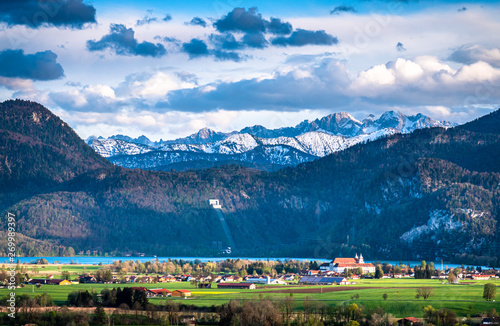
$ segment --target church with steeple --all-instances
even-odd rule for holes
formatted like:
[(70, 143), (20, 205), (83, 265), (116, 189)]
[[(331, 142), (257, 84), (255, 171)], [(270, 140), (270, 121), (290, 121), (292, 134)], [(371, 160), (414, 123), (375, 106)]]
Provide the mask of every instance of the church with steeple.
[(352, 270), (360, 268), (363, 270), (363, 273), (375, 273), (375, 266), (370, 263), (365, 263), (363, 256), (360, 252), (360, 255), (356, 254), (355, 258), (336, 258), (331, 262), (320, 266), (320, 270), (324, 272), (331, 271), (337, 273), (343, 273), (347, 270)]

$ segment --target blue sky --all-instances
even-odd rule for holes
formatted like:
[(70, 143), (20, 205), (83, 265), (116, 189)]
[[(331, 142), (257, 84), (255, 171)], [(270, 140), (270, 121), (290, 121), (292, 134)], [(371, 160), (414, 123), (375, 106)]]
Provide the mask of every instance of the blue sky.
[(0, 99), (23, 98), (41, 102), (66, 121), (84, 138), (93, 135), (108, 136), (119, 133), (134, 136), (145, 135), (154, 140), (183, 137), (205, 127), (221, 131), (237, 130), (249, 125), (260, 124), (270, 128), (294, 125), (305, 119), (314, 119), (334, 112), (345, 111), (360, 119), (371, 113), (378, 115), (387, 110), (399, 110), (406, 114), (424, 113), (434, 118), (462, 123), (500, 107), (500, 26), (500, 5), (495, 1), (318, 1), (263, 1), (229, 0), (206, 1), (56, 0), (45, 2), (37, 0), (0, 2)]

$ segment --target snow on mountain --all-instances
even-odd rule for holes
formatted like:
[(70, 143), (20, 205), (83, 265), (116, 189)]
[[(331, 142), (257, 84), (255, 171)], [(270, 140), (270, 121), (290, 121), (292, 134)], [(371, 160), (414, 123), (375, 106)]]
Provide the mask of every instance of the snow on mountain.
[(264, 145), (286, 145), (292, 147), (301, 151), (306, 152), (306, 151), (303, 145), (296, 137), (292, 137), (280, 136), (281, 137), (271, 138), (259, 138), (259, 141)]
[(212, 145), (207, 147), (207, 152), (209, 153), (230, 154), (234, 154), (246, 152), (255, 148), (260, 145), (257, 142), (255, 137), (249, 134), (245, 133), (243, 134), (236, 134), (232, 135), (221, 141), (216, 142)]
[[(399, 133), (409, 133), (417, 129), (433, 127), (453, 127), (452, 122), (438, 121), (421, 114), (407, 116), (398, 111), (387, 111), (377, 119), (374, 115), (369, 115), (360, 122), (348, 113), (344, 112), (335, 113), (313, 121), (306, 120), (293, 127), (288, 127), (276, 129), (268, 129), (260, 125), (244, 128), (240, 132), (222, 133), (205, 128), (187, 137), (173, 140), (154, 142), (143, 136), (135, 139), (121, 135), (112, 136), (107, 139), (93, 136), (87, 139), (88, 144), (104, 157), (112, 157), (120, 155), (131, 155), (130, 159), (118, 161), (125, 162), (127, 166), (134, 166), (134, 155), (147, 153), (153, 151), (165, 153), (162, 159), (163, 163), (181, 162), (183, 160), (203, 159), (220, 161), (220, 158), (209, 157), (205, 155), (221, 155), (232, 160), (286, 165), (297, 164), (337, 152), (360, 143)], [(139, 166), (148, 166), (147, 158), (142, 157)], [(187, 156), (180, 153), (198, 154), (196, 156)], [(156, 162), (150, 166), (159, 166)]]
[(218, 132), (208, 128), (201, 128), (198, 132), (184, 138), (179, 138), (179, 139), (164, 141), (160, 143), (164, 144), (203, 144), (212, 143), (217, 141), (224, 140), (229, 134)]
[(97, 153), (104, 157), (109, 157), (121, 155), (134, 155), (146, 153), (152, 151), (153, 149), (145, 145), (138, 144), (127, 142), (122, 140), (114, 139), (105, 139), (92, 137), (92, 138), (87, 139), (87, 144), (91, 146)]
[(159, 150), (164, 151), (180, 151), (199, 152), (205, 152), (206, 147), (205, 145), (189, 144), (167, 144), (169, 145), (164, 145), (158, 148)]
[(340, 136), (331, 135), (324, 132), (308, 132), (303, 134), (296, 137), (296, 138), (302, 145), (305, 151), (310, 154), (315, 156), (322, 157), (346, 148), (346, 137)]
[(434, 127), (442, 127), (446, 128), (455, 126), (455, 124), (445, 121), (438, 121), (421, 114), (420, 113), (414, 116), (407, 116), (398, 111), (386, 111), (379, 119), (375, 119), (372, 115), (363, 120), (363, 124), (362, 133), (368, 133), (387, 128), (392, 128), (402, 133), (410, 133), (418, 129)]
[(323, 131), (337, 136), (354, 137), (359, 135), (371, 133), (376, 131), (388, 128), (392, 128), (402, 133), (409, 133), (417, 129), (432, 127), (451, 127), (455, 125), (445, 121), (438, 121), (421, 114), (413, 116), (407, 116), (398, 111), (388, 111), (383, 114), (377, 119), (372, 113), (361, 121), (358, 120), (348, 113), (344, 112), (334, 113), (319, 119), (311, 121), (305, 120), (294, 127), (287, 127), (275, 129), (268, 129), (259, 125), (244, 128), (239, 133), (248, 133), (261, 138), (294, 137), (308, 132), (319, 131)]
[(419, 238), (430, 233), (449, 232), (457, 229), (459, 230), (463, 229), (463, 224), (456, 219), (455, 215), (448, 212), (444, 210), (434, 210), (429, 213), (429, 219), (425, 225), (414, 227), (400, 236), (400, 239), (406, 242), (410, 243)]
[(295, 137), (290, 137), (266, 138), (259, 139), (262, 144), (267, 145), (284, 145), (292, 147), (296, 149), (317, 157), (323, 157), (332, 153), (343, 150), (356, 144), (368, 141), (372, 141), (382, 137), (397, 133), (396, 129), (388, 128), (387, 129), (379, 130), (378, 131), (353, 137), (336, 136), (322, 131), (307, 132)]

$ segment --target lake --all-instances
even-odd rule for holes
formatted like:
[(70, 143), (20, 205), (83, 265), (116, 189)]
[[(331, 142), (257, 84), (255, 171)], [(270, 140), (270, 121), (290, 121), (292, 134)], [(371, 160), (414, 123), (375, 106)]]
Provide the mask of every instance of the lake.
[[(78, 264), (86, 264), (97, 265), (101, 263), (104, 264), (110, 264), (118, 260), (125, 261), (130, 260), (143, 262), (156, 260), (157, 259), (161, 262), (169, 259), (175, 259), (189, 261), (193, 261), (197, 259), (203, 262), (212, 261), (219, 261), (227, 259), (244, 259), (262, 261), (282, 261), (287, 260), (310, 261), (315, 260), (322, 263), (331, 261), (331, 259), (301, 258), (281, 257), (258, 258), (252, 257), (112, 257), (90, 256), (77, 256), (75, 257), (18, 257), (17, 259), (22, 263), (29, 263), (41, 258), (45, 259), (50, 263), (69, 264), (73, 263)], [(411, 264), (409, 266), (420, 265), (421, 261), (401, 261), (405, 264)], [(442, 267), (460, 267), (460, 264), (452, 264), (444, 262)], [(8, 257), (0, 257), (0, 263), (8, 263)], [(393, 265), (399, 264), (399, 261), (381, 261), (383, 262), (387, 262)], [(441, 270), (441, 262), (434, 262), (436, 268)], [(365, 262), (372, 263), (376, 260), (372, 261), (368, 260)], [(483, 269), (488, 267), (481, 266)]]

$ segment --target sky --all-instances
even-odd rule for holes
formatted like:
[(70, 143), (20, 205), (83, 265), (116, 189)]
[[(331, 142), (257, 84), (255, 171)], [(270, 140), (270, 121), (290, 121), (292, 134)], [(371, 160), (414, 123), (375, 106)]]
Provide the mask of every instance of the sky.
[(388, 110), (398, 110), (408, 115), (422, 113), (435, 119), (461, 123), (474, 119), (500, 107), (500, 5), (497, 1), (387, 0), (332, 1), (192, 0), (181, 1), (83, 0), (0, 0), (0, 100), (19, 98), (40, 102), (68, 123), (82, 138), (120, 134), (136, 137), (145, 135), (152, 140), (182, 138), (206, 127), (219, 131), (227, 132), (254, 125), (276, 128), (295, 125), (306, 119), (312, 120), (336, 112), (347, 112), (361, 120), (369, 114), (379, 115)]

